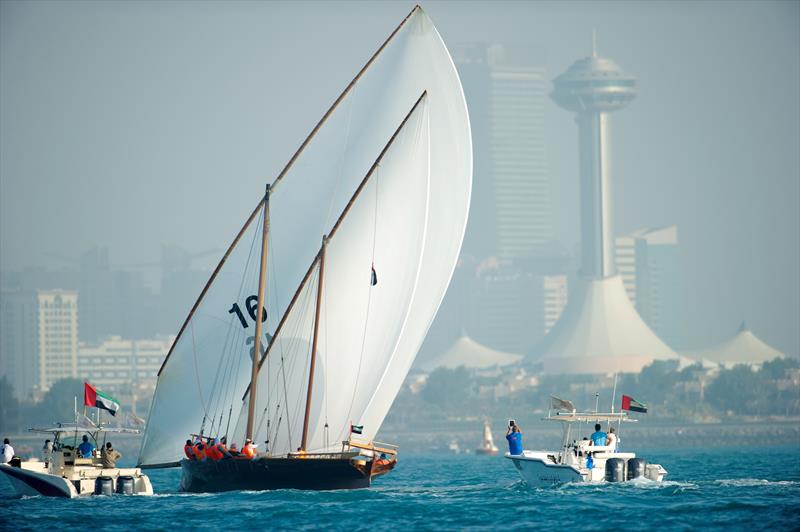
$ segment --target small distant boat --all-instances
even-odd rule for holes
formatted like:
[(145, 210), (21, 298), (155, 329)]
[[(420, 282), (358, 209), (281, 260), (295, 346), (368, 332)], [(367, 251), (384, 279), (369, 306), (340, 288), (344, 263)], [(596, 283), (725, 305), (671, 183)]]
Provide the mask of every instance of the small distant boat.
[(139, 433), (137, 429), (91, 426), (87, 426), (77, 423), (60, 423), (53, 427), (29, 429), (33, 432), (53, 435), (53, 449), (47, 452), (42, 462), (36, 458), (23, 461), (14, 458), (10, 464), (0, 464), (0, 474), (4, 475), (19, 496), (45, 496), (71, 498), (82, 496), (122, 494), (127, 495), (153, 495), (153, 490), (149, 478), (138, 468), (103, 468), (100, 455), (89, 457), (78, 457), (77, 447), (83, 435), (88, 435), (98, 449), (104, 446), (108, 433)]
[(479, 455), (496, 455), (499, 451), (498, 447), (494, 443), (489, 421), (488, 420), (484, 422), (483, 437), (482, 441), (479, 447), (474, 452)]
[(461, 449), (459, 444), (457, 440), (453, 439), (448, 445), (448, 449), (451, 453), (455, 454), (459, 454), (461, 453)]
[(648, 463), (646, 459), (638, 457), (632, 452), (620, 452), (617, 445), (605, 446), (595, 446), (587, 439), (579, 439), (578, 431), (583, 430), (597, 423), (610, 425), (617, 424), (617, 434), (623, 422), (629, 423), (638, 421), (630, 418), (626, 412), (607, 413), (593, 412), (577, 412), (570, 401), (553, 398), (554, 402), (558, 407), (554, 413), (550, 413), (544, 420), (562, 423), (562, 445), (558, 451), (537, 451), (525, 450), (519, 455), (504, 454), (506, 458), (511, 460), (522, 478), (529, 486), (538, 487), (574, 482), (586, 483), (621, 482), (642, 478), (660, 483), (668, 473), (661, 465)]

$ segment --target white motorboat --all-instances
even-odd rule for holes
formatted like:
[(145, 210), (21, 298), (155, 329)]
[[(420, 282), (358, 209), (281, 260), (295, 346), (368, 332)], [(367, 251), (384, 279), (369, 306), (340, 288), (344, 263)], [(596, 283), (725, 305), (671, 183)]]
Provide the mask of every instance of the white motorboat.
[(563, 436), (560, 450), (554, 451), (523, 450), (521, 455), (504, 454), (506, 458), (511, 460), (525, 482), (532, 487), (540, 487), (571, 482), (586, 483), (621, 482), (641, 478), (661, 482), (668, 472), (660, 465), (648, 463), (646, 459), (638, 457), (632, 452), (622, 452), (619, 448), (619, 440), (613, 445), (599, 446), (592, 445), (589, 439), (576, 437), (580, 431), (588, 433), (593, 431), (593, 424), (617, 425), (617, 435), (623, 423), (637, 422), (625, 412), (612, 413), (587, 412), (577, 412), (573, 409), (569, 412), (556, 412), (548, 415), (544, 420), (561, 423)]
[(34, 458), (23, 461), (16, 457), (8, 464), (0, 464), (0, 471), (8, 480), (19, 496), (28, 495), (37, 495), (70, 498), (87, 495), (109, 495), (114, 494), (137, 495), (153, 495), (153, 490), (149, 478), (138, 468), (103, 468), (101, 456), (78, 457), (77, 447), (82, 435), (87, 435), (98, 448), (105, 445), (107, 433), (139, 433), (137, 429), (109, 427), (83, 426), (77, 423), (68, 423), (46, 428), (29, 429), (33, 432), (53, 435), (53, 448), (43, 452), (42, 460)]

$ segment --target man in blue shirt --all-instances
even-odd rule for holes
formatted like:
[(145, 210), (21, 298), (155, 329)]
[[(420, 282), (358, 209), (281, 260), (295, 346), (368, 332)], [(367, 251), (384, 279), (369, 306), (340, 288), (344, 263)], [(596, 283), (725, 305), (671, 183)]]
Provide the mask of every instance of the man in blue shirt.
[(596, 423), (595, 427), (595, 432), (590, 436), (591, 442), (592, 440), (592, 445), (597, 446), (605, 446), (607, 441), (607, 434), (601, 430), (601, 425)]
[(512, 455), (521, 455), (523, 451), (522, 440), (522, 435), (518, 426), (512, 421), (509, 425), (506, 437), (509, 447), (509, 453)]
[(82, 443), (78, 447), (78, 452), (80, 457), (86, 458), (90, 458), (95, 448), (93, 444), (88, 440), (88, 436), (84, 435), (82, 439)]

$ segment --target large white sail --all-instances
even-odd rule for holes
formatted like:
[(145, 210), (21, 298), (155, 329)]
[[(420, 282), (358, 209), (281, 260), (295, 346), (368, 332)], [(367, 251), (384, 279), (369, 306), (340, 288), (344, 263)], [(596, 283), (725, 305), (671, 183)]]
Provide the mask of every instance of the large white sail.
[[(381, 159), (328, 239), (325, 249), (322, 297), (307, 450), (317, 451), (338, 446), (349, 436), (350, 423), (361, 418), (393, 356), (407, 321), (421, 269), (429, 205), (429, 129), (427, 100), (423, 95)], [(270, 452), (280, 455), (296, 449), (300, 443), (306, 398), (316, 296), (312, 286), (319, 282), (319, 262), (317, 261), (280, 330), (259, 375), (256, 411), (260, 413), (254, 438), (258, 441), (270, 441)], [(246, 413), (246, 401), (234, 437), (237, 441), (243, 439)], [(297, 368), (306, 379), (296, 379)]]
[[(408, 305), (408, 317), (392, 354), (365, 401), (360, 395), (358, 401), (368, 403), (361, 418), (369, 437), (377, 431), (401, 385), (443, 297), (457, 259), (466, 223), (471, 187), (472, 158), (469, 123), (464, 98), (454, 65), (436, 29), (420, 7), (415, 9), (332, 111), (277, 184), (272, 195), (266, 330), (272, 335), (319, 249), (321, 235), (327, 231), (345, 207), (359, 183), (420, 94), (427, 90), (426, 119), (429, 172), (427, 220), (419, 267), (424, 273)], [(160, 374), (139, 461), (144, 466), (178, 461), (182, 453), (182, 445), (189, 432), (197, 432), (206, 410), (202, 405), (214, 384), (189, 377), (195, 365), (224, 373), (224, 390), (238, 390), (238, 402), (249, 382), (249, 373), (227, 369), (212, 344), (199, 351), (197, 337), (200, 311), (210, 307), (205, 300), (214, 292), (220, 292), (219, 301), (230, 301), (221, 311), (225, 314), (239, 295), (233, 288), (235, 283), (220, 286), (222, 274), (237, 271), (232, 262), (259, 223), (254, 221), (240, 240), (198, 304), (198, 310), (188, 320)], [(214, 393), (220, 410), (236, 411), (240, 404)], [(227, 432), (227, 412), (221, 424), (216, 422), (213, 435)], [(256, 293), (256, 281), (249, 281), (243, 297)], [(244, 354), (245, 366), (250, 358)], [(394, 201), (405, 201), (402, 195)]]

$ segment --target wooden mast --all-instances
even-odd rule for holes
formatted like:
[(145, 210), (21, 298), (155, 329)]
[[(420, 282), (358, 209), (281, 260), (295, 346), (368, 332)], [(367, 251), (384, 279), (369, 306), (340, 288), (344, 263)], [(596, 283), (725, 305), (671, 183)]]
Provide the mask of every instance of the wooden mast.
[(308, 383), (301, 444), (300, 451), (306, 451), (313, 388), (315, 369), (315, 364), (318, 341), (320, 311), (323, 294), (323, 290), (325, 259), (325, 253), (327, 242), (327, 236), (323, 236), (320, 254), (317, 294), (311, 355), (310, 362)]
[(266, 274), (267, 265), (269, 230), (270, 226), (269, 213), (271, 186), (267, 184), (263, 203), (264, 207), (263, 212), (262, 241), (261, 245), (260, 268), (257, 301), (254, 347), (252, 362), (250, 389), (250, 396), (248, 406), (248, 412), (246, 428), (246, 438), (252, 439), (255, 413), (257, 381), (260, 359), (261, 338), (263, 327), (262, 317), (265, 306)]

